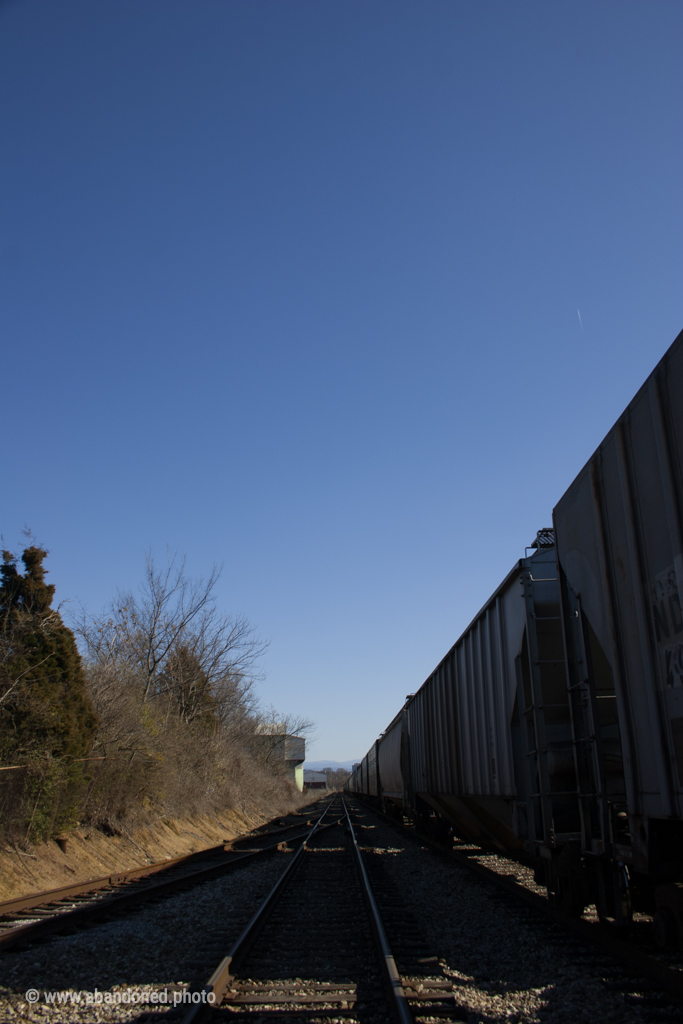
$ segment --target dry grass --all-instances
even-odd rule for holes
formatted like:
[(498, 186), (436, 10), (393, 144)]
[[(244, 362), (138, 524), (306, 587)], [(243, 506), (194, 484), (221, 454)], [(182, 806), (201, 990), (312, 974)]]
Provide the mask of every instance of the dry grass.
[(300, 795), (278, 764), (259, 755), (259, 745), (254, 742), (258, 719), (243, 709), (223, 720), (201, 719), (188, 723), (175, 715), (173, 705), (162, 697), (153, 701), (144, 701), (134, 673), (120, 666), (89, 666), (87, 673), (92, 699), (101, 723), (93, 755), (104, 759), (93, 763), (90, 783), (82, 807), (82, 820), (112, 831), (161, 816), (187, 817), (231, 809), (278, 813), (300, 802)]

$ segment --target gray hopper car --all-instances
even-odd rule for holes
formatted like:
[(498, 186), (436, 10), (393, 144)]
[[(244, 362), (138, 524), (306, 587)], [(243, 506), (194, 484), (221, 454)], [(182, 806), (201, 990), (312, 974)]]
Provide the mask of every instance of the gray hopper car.
[(665, 908), (680, 901), (674, 885), (683, 880), (683, 620), (680, 597), (683, 587), (683, 337), (681, 333), (557, 505), (554, 514), (567, 660), (567, 680), (571, 706), (580, 814), (582, 859), (597, 876), (601, 899), (609, 906), (608, 914), (618, 920), (628, 915), (630, 881), (645, 878), (673, 882), (657, 892), (661, 926), (674, 915)]
[(621, 927), (629, 924), (633, 892), (659, 907), (656, 921), (662, 943), (674, 935), (683, 879), (683, 497), (683, 337), (681, 333), (555, 508), (553, 530), (540, 531), (528, 556), (519, 561), (436, 669), (403, 707), (351, 777), (348, 788), (442, 833), (450, 828), (464, 836), (534, 858), (538, 878), (567, 910), (577, 911), (595, 901), (601, 918)]

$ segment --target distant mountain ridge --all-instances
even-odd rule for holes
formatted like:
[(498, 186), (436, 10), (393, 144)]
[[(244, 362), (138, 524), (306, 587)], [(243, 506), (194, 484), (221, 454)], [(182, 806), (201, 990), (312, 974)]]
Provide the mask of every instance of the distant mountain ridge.
[(319, 771), (324, 768), (343, 769), (350, 771), (354, 764), (358, 763), (362, 759), (358, 758), (359, 759), (342, 762), (326, 760), (320, 760), (312, 761), (306, 760), (303, 765), (304, 769), (316, 770)]

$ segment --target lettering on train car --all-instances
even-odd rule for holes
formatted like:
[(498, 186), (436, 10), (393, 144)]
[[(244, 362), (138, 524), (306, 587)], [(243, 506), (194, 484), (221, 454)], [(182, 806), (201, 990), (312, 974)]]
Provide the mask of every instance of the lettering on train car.
[(653, 614), (657, 642), (660, 652), (666, 685), (671, 688), (683, 686), (683, 615), (675, 570), (673, 565), (656, 576), (651, 589)]

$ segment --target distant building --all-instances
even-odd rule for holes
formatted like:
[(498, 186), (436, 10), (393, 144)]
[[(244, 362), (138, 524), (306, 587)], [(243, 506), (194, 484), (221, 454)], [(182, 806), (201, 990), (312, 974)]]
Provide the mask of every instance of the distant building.
[(286, 726), (276, 722), (266, 722), (258, 726), (257, 735), (262, 743), (270, 748), (270, 755), (274, 761), (279, 762), (286, 776), (301, 792), (304, 788), (304, 773), (302, 765), (305, 758), (305, 738), (287, 733)]
[(325, 773), (304, 769), (303, 774), (303, 781), (304, 789), (318, 789), (323, 790), (327, 789), (327, 777)]

